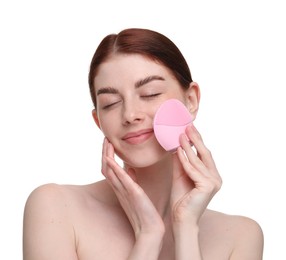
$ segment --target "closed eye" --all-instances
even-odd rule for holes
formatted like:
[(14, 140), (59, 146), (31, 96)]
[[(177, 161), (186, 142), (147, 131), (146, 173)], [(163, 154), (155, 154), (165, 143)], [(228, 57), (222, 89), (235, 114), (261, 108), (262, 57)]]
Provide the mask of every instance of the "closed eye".
[(119, 103), (120, 102), (122, 101), (118, 101), (104, 106), (101, 108), (104, 110), (110, 108), (115, 105)]
[(140, 97), (145, 98), (153, 98), (157, 96), (161, 95), (161, 93), (155, 93), (153, 94), (147, 95), (143, 95)]

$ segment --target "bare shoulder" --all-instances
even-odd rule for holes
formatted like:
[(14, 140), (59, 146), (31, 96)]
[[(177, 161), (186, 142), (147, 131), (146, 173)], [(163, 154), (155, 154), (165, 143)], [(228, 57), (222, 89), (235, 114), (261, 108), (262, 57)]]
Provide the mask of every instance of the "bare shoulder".
[(104, 181), (100, 181), (98, 182), (86, 185), (62, 185), (53, 183), (41, 185), (33, 190), (27, 199), (24, 213), (24, 217), (38, 217), (42, 215), (46, 218), (50, 217), (50, 221), (54, 221), (57, 219), (65, 218), (65, 220), (73, 220), (73, 216), (76, 216), (78, 211), (79, 213), (84, 209), (91, 207), (94, 211), (97, 206), (99, 207), (104, 204), (110, 204), (118, 202), (114, 198), (114, 196), (108, 184)]
[(66, 211), (63, 209), (67, 208), (70, 197), (72, 193), (73, 186), (67, 185), (62, 185), (51, 183), (49, 184), (45, 184), (38, 187), (33, 190), (27, 199), (25, 207), (25, 216), (31, 216), (31, 214), (37, 212), (36, 216), (37, 215), (45, 213), (47, 214), (52, 211), (54, 216), (61, 212)]
[(89, 200), (98, 201), (104, 200), (107, 202), (112, 197), (112, 193), (108, 185), (103, 180), (98, 182), (86, 185), (63, 185), (52, 183), (42, 185), (34, 189), (29, 196), (26, 203), (26, 208), (29, 208), (31, 204), (36, 207), (39, 202), (39, 206), (45, 204), (45, 207), (49, 206), (54, 207), (63, 203), (66, 207), (71, 205), (71, 203), (79, 203), (88, 202)]
[[(64, 190), (61, 185), (53, 184), (45, 184), (34, 189), (31, 193), (27, 199), (25, 207), (24, 216), (24, 221), (30, 220), (34, 220), (34, 218), (38, 218), (48, 216), (49, 212), (53, 212), (52, 216), (56, 217), (58, 214), (55, 209), (59, 209), (64, 202), (65, 201), (64, 197)], [(52, 219), (49, 220), (52, 221)], [(26, 222), (23, 223), (26, 224)]]
[(45, 184), (38, 187), (33, 190), (29, 196), (26, 203), (26, 207), (30, 207), (31, 204), (34, 204), (33, 205), (40, 201), (41, 203), (50, 201), (56, 199), (57, 202), (59, 202), (59, 199), (63, 197), (64, 193), (65, 189), (66, 191), (66, 186), (52, 183), (48, 183), (50, 184)]
[(219, 241), (220, 243), (228, 246), (230, 255), (232, 260), (239, 259), (253, 259), (262, 259), (264, 238), (262, 229), (258, 222), (251, 218), (245, 216), (235, 215), (230, 215), (215, 211), (207, 210), (203, 218), (202, 223), (202, 236), (204, 241), (208, 242), (208, 237), (212, 237), (213, 241)]
[[(33, 190), (27, 199), (24, 211), (23, 236), (23, 247), (24, 259), (41, 259), (45, 256), (48, 256), (52, 259), (77, 259), (77, 251), (78, 237), (75, 231), (76, 227), (87, 214), (84, 214), (91, 208), (98, 212), (98, 205), (105, 204), (100, 202), (101, 197), (103, 200), (105, 194), (108, 199), (106, 185), (99, 182), (88, 185), (69, 185), (47, 184), (38, 187)], [(101, 196), (101, 188), (106, 190)], [(60, 251), (58, 245), (62, 245)]]
[(203, 221), (206, 221), (210, 223), (215, 223), (218, 227), (231, 229), (229, 230), (234, 231), (241, 233), (246, 231), (247, 232), (251, 231), (261, 233), (262, 231), (260, 225), (253, 219), (245, 216), (237, 215), (231, 215), (216, 211), (212, 210), (207, 210), (204, 216)]

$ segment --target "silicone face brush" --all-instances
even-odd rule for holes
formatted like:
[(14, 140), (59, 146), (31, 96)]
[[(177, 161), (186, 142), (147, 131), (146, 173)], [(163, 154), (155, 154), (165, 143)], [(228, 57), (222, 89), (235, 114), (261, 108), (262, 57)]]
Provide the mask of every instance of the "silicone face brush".
[(179, 136), (183, 133), (185, 133), (185, 130), (188, 125), (192, 124), (192, 119), (191, 115), (184, 104), (180, 101), (176, 99), (170, 99), (161, 104), (161, 105), (157, 111), (154, 118), (153, 125), (154, 129), (154, 133), (159, 143), (166, 151), (170, 151), (172, 152), (176, 150), (180, 146), (179, 141)]

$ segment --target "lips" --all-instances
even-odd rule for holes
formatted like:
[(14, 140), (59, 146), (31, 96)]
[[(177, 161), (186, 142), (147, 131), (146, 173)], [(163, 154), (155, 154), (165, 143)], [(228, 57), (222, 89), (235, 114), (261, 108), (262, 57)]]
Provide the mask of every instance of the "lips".
[(146, 129), (134, 132), (131, 132), (125, 135), (123, 135), (125, 136), (121, 139), (131, 144), (138, 144), (143, 142), (150, 138), (153, 134), (153, 130), (151, 127), (150, 129)]

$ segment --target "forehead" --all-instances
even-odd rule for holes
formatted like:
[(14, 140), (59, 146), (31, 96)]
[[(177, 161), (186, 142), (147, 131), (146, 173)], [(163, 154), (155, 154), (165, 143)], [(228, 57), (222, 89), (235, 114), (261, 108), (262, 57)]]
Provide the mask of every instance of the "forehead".
[(113, 56), (99, 66), (98, 72), (94, 80), (94, 85), (96, 89), (99, 86), (113, 86), (118, 84), (122, 84), (123, 81), (127, 83), (133, 83), (142, 78), (147, 77), (151, 75), (156, 75), (161, 76), (165, 78), (173, 78), (172, 74), (168, 68), (161, 64), (142, 55), (136, 54), (120, 54)]

